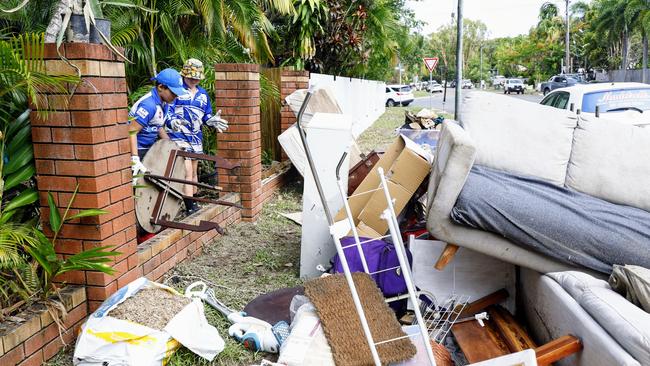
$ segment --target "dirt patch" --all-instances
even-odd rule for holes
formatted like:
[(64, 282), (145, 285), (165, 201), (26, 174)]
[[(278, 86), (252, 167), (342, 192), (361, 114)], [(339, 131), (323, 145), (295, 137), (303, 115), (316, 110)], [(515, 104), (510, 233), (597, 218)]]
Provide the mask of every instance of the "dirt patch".
[(182, 296), (175, 295), (163, 289), (157, 288), (149, 288), (141, 290), (110, 311), (109, 315), (115, 318), (134, 322), (158, 330), (162, 330), (174, 316), (180, 312), (192, 300)]

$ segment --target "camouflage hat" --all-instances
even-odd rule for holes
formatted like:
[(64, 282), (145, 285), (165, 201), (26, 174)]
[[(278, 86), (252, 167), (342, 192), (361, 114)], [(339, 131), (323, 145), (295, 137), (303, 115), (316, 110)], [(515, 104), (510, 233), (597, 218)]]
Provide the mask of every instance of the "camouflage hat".
[(203, 64), (200, 60), (196, 59), (190, 58), (184, 64), (180, 73), (181, 76), (191, 79), (203, 80), (205, 76), (204, 73), (204, 68)]

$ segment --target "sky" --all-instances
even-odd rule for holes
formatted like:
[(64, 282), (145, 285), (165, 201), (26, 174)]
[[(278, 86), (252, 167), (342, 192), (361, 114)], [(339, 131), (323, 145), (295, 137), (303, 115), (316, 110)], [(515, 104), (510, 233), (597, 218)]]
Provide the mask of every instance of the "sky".
[[(542, 4), (548, 1), (556, 3), (564, 14), (565, 0), (464, 0), (464, 18), (483, 21), (490, 32), (489, 38), (494, 38), (527, 34), (530, 28), (537, 23), (539, 11)], [(443, 25), (451, 24), (451, 13), (457, 11), (457, 0), (423, 0), (419, 1), (407, 1), (407, 5), (415, 12), (417, 19), (426, 23), (423, 28), (423, 34), (430, 34)]]

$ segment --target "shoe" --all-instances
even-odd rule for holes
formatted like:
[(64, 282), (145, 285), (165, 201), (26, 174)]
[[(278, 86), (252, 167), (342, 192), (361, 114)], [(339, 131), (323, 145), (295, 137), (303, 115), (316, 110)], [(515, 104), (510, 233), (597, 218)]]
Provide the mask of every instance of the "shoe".
[(194, 213), (199, 210), (199, 206), (198, 205), (195, 201), (187, 199), (184, 199), (186, 211), (187, 214), (190, 215)]

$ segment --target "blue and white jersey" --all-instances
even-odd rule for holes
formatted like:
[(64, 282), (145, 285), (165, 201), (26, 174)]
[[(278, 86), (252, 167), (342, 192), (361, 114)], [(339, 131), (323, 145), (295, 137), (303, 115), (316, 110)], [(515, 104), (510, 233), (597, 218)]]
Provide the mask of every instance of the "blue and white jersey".
[(190, 123), (186, 126), (182, 126), (180, 131), (176, 132), (168, 128), (167, 132), (171, 140), (176, 142), (180, 146), (192, 152), (202, 153), (202, 124), (212, 117), (212, 108), (209, 95), (206, 90), (197, 85), (197, 91), (193, 96), (190, 92), (184, 96), (180, 96), (176, 99), (174, 107), (175, 114)]
[(136, 122), (142, 126), (142, 130), (137, 133), (137, 144), (138, 149), (149, 149), (155, 143), (158, 138), (158, 130), (164, 126), (166, 120), (173, 109), (166, 103), (162, 101), (155, 87), (152, 90), (140, 98), (132, 107), (128, 115), (134, 118)]

